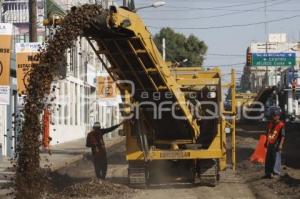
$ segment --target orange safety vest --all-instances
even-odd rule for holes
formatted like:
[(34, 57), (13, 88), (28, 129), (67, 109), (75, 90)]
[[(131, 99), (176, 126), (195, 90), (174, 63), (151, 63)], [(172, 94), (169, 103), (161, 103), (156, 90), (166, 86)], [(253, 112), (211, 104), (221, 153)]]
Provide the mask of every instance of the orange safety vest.
[(270, 122), (268, 126), (268, 133), (267, 138), (268, 144), (274, 144), (277, 140), (278, 137), (281, 130), (284, 126), (284, 124), (281, 120), (279, 123), (275, 124), (275, 127), (274, 125), (273, 127), (274, 123), (272, 122)]

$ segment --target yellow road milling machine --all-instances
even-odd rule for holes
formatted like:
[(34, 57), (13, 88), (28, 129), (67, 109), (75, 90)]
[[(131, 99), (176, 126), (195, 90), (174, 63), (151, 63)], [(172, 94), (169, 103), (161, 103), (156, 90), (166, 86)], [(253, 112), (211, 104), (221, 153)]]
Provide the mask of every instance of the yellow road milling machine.
[[(123, 101), (121, 112), (124, 118), (130, 118), (125, 121), (123, 133), (126, 137), (126, 156), (129, 165), (128, 172), (129, 184), (136, 187), (143, 187), (153, 183), (179, 183), (183, 182), (202, 183), (208, 183), (214, 185), (218, 181), (219, 171), (227, 169), (227, 151), (232, 151), (232, 166), (235, 167), (235, 143), (234, 138), (235, 130), (234, 125), (235, 110), (224, 112), (223, 107), (223, 95), (220, 70), (216, 68), (208, 70), (201, 67), (180, 67), (164, 61), (147, 28), (136, 12), (124, 7), (111, 6), (106, 13), (99, 16), (89, 29), (85, 31), (85, 36), (112, 78), (117, 84), (121, 92)], [(231, 129), (232, 138), (226, 139), (225, 128)], [(235, 84), (234, 79), (228, 86), (234, 89)], [(103, 59), (103, 55), (110, 63), (108, 65)], [(232, 102), (236, 99), (233, 95)]]

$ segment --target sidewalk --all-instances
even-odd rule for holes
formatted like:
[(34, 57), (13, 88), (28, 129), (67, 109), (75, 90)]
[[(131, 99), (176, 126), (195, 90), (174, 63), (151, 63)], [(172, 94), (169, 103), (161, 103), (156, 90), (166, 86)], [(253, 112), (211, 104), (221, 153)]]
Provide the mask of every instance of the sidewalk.
[[(50, 147), (51, 155), (47, 152), (41, 152), (40, 157), (41, 155), (41, 168), (46, 168), (48, 164), (50, 168), (53, 171), (60, 169), (67, 165), (77, 161), (83, 158), (84, 154), (90, 151), (90, 149), (85, 147), (85, 138), (65, 143), (60, 144)], [(4, 159), (3, 161), (0, 161), (0, 193), (1, 191), (1, 185), (6, 184), (4, 183), (10, 182), (10, 178), (14, 176), (14, 172), (11, 171), (12, 165), (8, 159)], [(124, 140), (124, 137), (117, 136), (109, 139), (104, 139), (107, 148), (108, 148)], [(1, 199), (1, 192), (0, 197)]]
[(10, 182), (10, 179), (14, 176), (14, 172), (12, 170), (11, 172), (12, 165), (10, 161), (10, 160), (5, 157), (4, 156), (3, 160), (0, 160), (0, 187), (1, 189), (1, 184), (4, 184)]
[[(85, 147), (85, 138), (81, 139), (70, 142), (65, 143), (56, 145), (52, 147), (51, 148), (51, 156), (50, 154), (46, 152), (42, 152), (41, 155), (41, 167), (44, 167), (50, 164), (50, 169), (53, 170), (57, 170), (69, 164), (79, 160), (82, 159), (85, 153), (90, 152), (90, 149)], [(104, 139), (106, 147), (108, 148), (120, 142), (125, 138), (118, 136), (110, 139)], [(46, 160), (48, 159), (49, 161)]]

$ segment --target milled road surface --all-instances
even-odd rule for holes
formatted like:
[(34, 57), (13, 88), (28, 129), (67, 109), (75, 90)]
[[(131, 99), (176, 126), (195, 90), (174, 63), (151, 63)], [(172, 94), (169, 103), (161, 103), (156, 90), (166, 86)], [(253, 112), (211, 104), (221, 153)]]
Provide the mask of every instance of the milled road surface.
[[(248, 161), (256, 146), (259, 136), (264, 133), (264, 125), (255, 123), (256, 124), (239, 124), (237, 130), (237, 170), (234, 174), (231, 169), (221, 173), (221, 179), (219, 183), (216, 187), (200, 186), (185, 186), (169, 187), (157, 185), (153, 185), (146, 189), (136, 189), (128, 188), (127, 175), (127, 163), (125, 159), (125, 143), (123, 142), (108, 149), (108, 173), (106, 181), (120, 187), (116, 189), (124, 189), (124, 193), (121, 198), (132, 199), (198, 199), (202, 198), (225, 199), (250, 199), (254, 198), (267, 199), (284, 199), (289, 198), (293, 199), (300, 198), (300, 175), (299, 168), (300, 164), (299, 160), (300, 138), (298, 131), (298, 126), (291, 127), (287, 128), (288, 134), (286, 144), (283, 151), (283, 167), (282, 176), (278, 179), (266, 180), (262, 178), (264, 169), (263, 165), (257, 165)], [(94, 171), (92, 163), (86, 155), (83, 159), (59, 171), (59, 173), (69, 177), (69, 184), (88, 181), (94, 177)], [(120, 195), (114, 195), (113, 190), (109, 195), (103, 196), (94, 196), (93, 198), (100, 198), (111, 199), (120, 198)]]
[[(249, 199), (256, 198), (246, 183), (239, 177), (234, 175), (232, 172), (228, 171), (228, 172), (222, 174), (220, 182), (217, 187), (199, 186), (193, 186), (181, 185), (176, 187), (162, 187), (158, 185), (153, 185), (147, 189), (143, 189), (135, 190), (134, 193), (128, 195), (126, 198), (137, 199), (173, 199), (177, 198), (184, 199), (212, 198), (217, 199), (225, 199), (232, 198)], [(127, 186), (127, 163), (125, 159), (125, 143), (121, 143), (116, 145), (108, 150), (109, 164), (108, 170), (107, 181), (118, 184), (122, 184)], [(94, 172), (92, 163), (87, 158), (86, 158), (73, 164), (61, 170), (60, 169), (60, 174), (66, 174), (76, 182), (81, 181), (87, 180), (94, 177)], [(98, 196), (93, 198), (103, 198)], [(111, 198), (115, 198), (112, 195)]]
[(256, 124), (239, 124), (237, 128), (237, 169), (234, 174), (231, 169), (221, 173), (221, 179), (217, 187), (182, 185), (174, 187), (169, 186), (153, 185), (146, 189), (135, 189), (128, 187), (127, 174), (127, 163), (125, 159), (125, 145), (124, 141), (118, 144), (112, 146), (107, 149), (108, 155), (108, 172), (107, 179), (103, 181), (95, 179), (94, 169), (89, 154), (85, 155), (82, 159), (61, 169), (57, 172), (51, 174), (52, 178), (51, 182), (54, 188), (49, 189), (50, 196), (44, 198), (49, 199), (61, 199), (78, 198), (83, 199), (90, 198), (97, 199), (101, 198), (108, 199), (200, 199), (251, 199), (255, 198), (264, 199), (300, 199), (300, 145), (299, 126), (292, 126), (287, 128), (287, 140), (282, 154), (284, 164), (281, 177), (277, 179), (266, 180), (261, 178), (264, 173), (264, 167), (250, 162), (249, 158), (253, 152), (257, 143), (259, 136), (264, 133), (264, 125)]
[(237, 172), (247, 183), (257, 198), (266, 199), (300, 199), (300, 152), (299, 154), (300, 146), (300, 137), (299, 130), (300, 124), (287, 124), (286, 129), (286, 139), (282, 153), (282, 169), (280, 178), (266, 179), (260, 179), (264, 174), (264, 166), (249, 162), (249, 158), (254, 150), (261, 134), (265, 134), (266, 124), (254, 122), (253, 123), (243, 124), (239, 124), (237, 130), (237, 140), (238, 168)]

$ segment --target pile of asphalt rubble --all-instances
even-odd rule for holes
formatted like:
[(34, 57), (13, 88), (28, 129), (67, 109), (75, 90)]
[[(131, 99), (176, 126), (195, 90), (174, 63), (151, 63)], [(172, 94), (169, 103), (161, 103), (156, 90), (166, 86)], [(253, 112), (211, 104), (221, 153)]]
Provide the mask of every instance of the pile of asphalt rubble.
[(118, 198), (121, 199), (126, 198), (134, 192), (134, 190), (129, 188), (128, 187), (123, 185), (115, 184), (95, 178), (87, 182), (74, 184), (63, 189), (56, 193), (53, 191), (44, 196), (46, 197), (44, 198), (51, 199), (58, 199), (79, 198), (91, 198), (97, 196), (101, 197), (99, 198), (112, 199)]
[[(79, 7), (73, 7), (69, 13), (65, 17), (61, 25), (56, 30), (54, 35), (45, 42), (43, 46), (39, 50), (39, 64), (34, 64), (29, 72), (29, 77), (26, 96), (24, 99), (24, 108), (22, 111), (21, 129), (20, 136), (17, 138), (19, 143), (16, 152), (17, 161), (15, 167), (16, 171), (16, 175), (14, 183), (15, 187), (15, 197), (19, 199), (37, 199), (44, 198), (46, 192), (49, 186), (49, 178), (47, 173), (40, 166), (40, 149), (41, 143), (40, 136), (42, 131), (41, 120), (41, 115), (46, 107), (50, 107), (50, 102), (54, 100), (49, 97), (49, 93), (57, 88), (51, 88), (51, 82), (60, 78), (59, 73), (61, 65), (67, 67), (64, 56), (69, 48), (71, 48), (78, 37), (83, 34), (84, 29), (88, 29), (97, 16), (104, 14), (108, 12), (99, 5), (87, 5)], [(75, 190), (80, 190), (85, 188), (93, 189), (100, 185), (100, 181), (93, 186), (81, 185), (75, 185), (64, 192), (73, 192)], [(110, 189), (109, 184), (105, 188)], [(93, 193), (93, 191), (89, 190), (88, 192)]]

